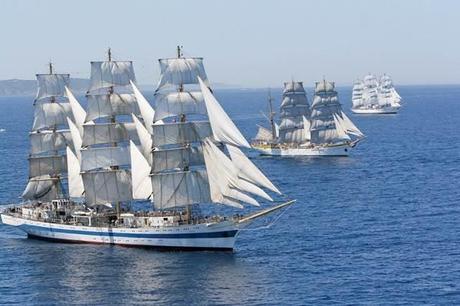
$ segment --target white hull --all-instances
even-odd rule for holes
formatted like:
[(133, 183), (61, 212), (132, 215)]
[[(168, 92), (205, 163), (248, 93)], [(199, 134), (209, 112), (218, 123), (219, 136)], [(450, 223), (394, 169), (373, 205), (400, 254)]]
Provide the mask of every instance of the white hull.
[(353, 108), (351, 109), (353, 113), (360, 114), (396, 114), (398, 111), (400, 107), (396, 106), (386, 106), (388, 107), (378, 108)]
[(65, 242), (88, 243), (111, 244), (121, 245), (177, 249), (209, 249), (232, 250), (239, 230), (235, 223), (228, 221), (224, 221), (219, 223), (188, 225), (157, 227), (159, 228), (133, 228), (99, 227), (81, 226), (51, 223), (37, 221), (21, 218), (6, 214), (1, 214), (1, 219), (4, 224), (15, 226), (27, 233), (29, 237)]
[(253, 148), (260, 152), (260, 153), (264, 155), (281, 156), (348, 156), (352, 148), (349, 144), (342, 144), (344, 145), (330, 146), (326, 147), (322, 146), (318, 146), (309, 148), (305, 147), (305, 148), (300, 147), (292, 148), (284, 148), (264, 146), (253, 146)]

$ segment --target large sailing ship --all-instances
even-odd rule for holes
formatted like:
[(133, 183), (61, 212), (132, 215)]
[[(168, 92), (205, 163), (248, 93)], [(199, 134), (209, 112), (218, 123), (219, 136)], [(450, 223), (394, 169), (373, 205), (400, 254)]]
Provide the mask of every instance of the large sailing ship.
[[(133, 64), (129, 61), (112, 61), (110, 51), (108, 61), (91, 62), (91, 81), (87, 94), (88, 108), (84, 110), (68, 87), (69, 75), (38, 75), (39, 88), (35, 104), (36, 109), (31, 141), (31, 154), (44, 154), (38, 157), (30, 155), (30, 181), (23, 195), (24, 203), (9, 207), (1, 213), (2, 223), (21, 228), (29, 237), (68, 242), (100, 243), (180, 249), (233, 249), (239, 231), (256, 219), (291, 205), (294, 201), (274, 201), (273, 197), (282, 198), (281, 193), (259, 169), (245, 156), (240, 147), (251, 147), (214, 97), (205, 71), (202, 58), (183, 57), (178, 47), (178, 56), (174, 58), (160, 59), (161, 76), (155, 95), (154, 109), (136, 86)], [(216, 205), (243, 209), (247, 204), (258, 207), (261, 200), (276, 203), (265, 209), (256, 209), (246, 215), (236, 214), (215, 214)], [(154, 209), (132, 209), (137, 203)], [(61, 182), (66, 177), (68, 193)]]
[(365, 76), (363, 81), (358, 80), (354, 83), (352, 97), (352, 112), (359, 114), (396, 114), (401, 106), (401, 98), (394, 87), (390, 77), (386, 75), (381, 76), (380, 83), (375, 76), (371, 74)]
[(324, 80), (315, 84), (315, 95), (311, 106), (309, 105), (305, 90), (302, 82), (286, 82), (284, 85), (282, 101), (280, 108), (280, 116), (281, 120), (279, 127), (274, 121), (274, 115), (271, 96), (269, 98), (269, 118), (271, 130), (261, 126), (252, 144), (253, 148), (265, 155), (292, 156), (348, 156), (352, 148), (364, 137), (363, 133), (359, 130), (342, 110), (335, 87), (335, 83)]

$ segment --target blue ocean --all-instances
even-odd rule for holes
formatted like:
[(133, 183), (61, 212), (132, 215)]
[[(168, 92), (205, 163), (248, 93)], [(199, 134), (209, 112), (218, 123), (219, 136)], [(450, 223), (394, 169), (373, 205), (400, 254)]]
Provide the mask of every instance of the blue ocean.
[[(97, 305), (132, 304), (148, 305), (199, 304), (310, 305), (333, 304), (442, 304), (447, 305), (460, 304), (460, 86), (403, 86), (398, 89), (405, 102), (399, 114), (376, 116), (350, 114), (351, 88), (339, 88), (339, 96), (345, 112), (368, 137), (348, 157), (302, 158), (282, 158), (254, 156), (253, 160), (283, 192), (298, 201), (270, 227), (241, 232), (234, 252), (159, 252), (154, 250), (101, 245), (63, 244), (26, 239), (25, 233), (0, 224), (0, 304), (39, 305), (93, 304)], [(0, 101), (0, 205), (17, 202), (27, 180), (28, 132), (32, 124), (33, 97), (2, 97)], [(246, 137), (250, 139), (256, 132), (256, 124), (267, 124), (260, 111), (266, 109), (267, 93), (265, 89), (229, 90), (215, 90), (217, 97)], [(282, 90), (271, 90), (278, 107)]]

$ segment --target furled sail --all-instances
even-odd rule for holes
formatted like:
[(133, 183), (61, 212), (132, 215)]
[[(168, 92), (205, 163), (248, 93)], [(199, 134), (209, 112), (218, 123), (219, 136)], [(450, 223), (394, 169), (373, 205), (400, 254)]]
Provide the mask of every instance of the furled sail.
[(209, 119), (212, 129), (213, 135), (215, 140), (221, 142), (228, 144), (250, 148), (250, 145), (220, 105), (204, 82), (199, 78), (200, 87), (201, 89), (206, 106)]
[(205, 71), (202, 58), (181, 58), (175, 58), (161, 59), (159, 60), (161, 72), (160, 80), (158, 86), (157, 91), (169, 86), (180, 86), (188, 84), (198, 84), (198, 78), (201, 78), (206, 86), (210, 86)]
[(89, 93), (101, 90), (105, 90), (111, 87), (126, 86), (130, 85), (130, 81), (135, 82), (135, 77), (133, 65), (132, 61), (96, 61), (91, 63), (91, 71), (90, 86), (88, 90)]
[(310, 108), (302, 82), (295, 82), (293, 81), (284, 83), (283, 97), (280, 109), (281, 122), (279, 128), (279, 142), (286, 143), (301, 143), (306, 141), (303, 129), (303, 116), (309, 117), (310, 113), (309, 109)]
[(65, 90), (65, 86), (69, 86), (70, 80), (70, 74), (37, 74), (38, 88), (37, 94), (35, 100), (38, 101), (48, 100), (54, 99), (60, 101), (67, 97)]
[(316, 83), (315, 94), (312, 105), (311, 112), (311, 143), (316, 144), (324, 144), (339, 143), (348, 140), (349, 136), (344, 136), (340, 128), (336, 126), (334, 119), (334, 114), (341, 114), (341, 105), (338, 100), (338, 96), (333, 82), (329, 82), (325, 80)]

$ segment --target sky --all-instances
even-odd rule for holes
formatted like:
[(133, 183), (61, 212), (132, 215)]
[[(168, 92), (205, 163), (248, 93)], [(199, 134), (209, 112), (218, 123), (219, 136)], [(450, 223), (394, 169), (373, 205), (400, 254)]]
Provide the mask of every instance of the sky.
[(460, 0), (389, 0), (381, 1), (362, 0), (280, 1), (260, 0), (183, 0), (147, 1), (135, 0), (0, 0), (0, 6), (0, 79), (33, 79), (35, 74), (47, 72), (47, 64), (51, 59), (57, 72), (68, 73), (77, 78), (89, 78), (91, 60), (105, 60), (107, 48), (111, 46), (114, 60), (133, 60), (138, 84), (156, 84), (159, 77), (158, 58), (175, 56), (177, 45), (183, 45), (184, 55), (204, 57), (205, 69), (211, 82), (246, 87), (280, 87), (283, 81), (302, 80), (307, 86), (324, 77), (341, 85), (353, 84), (354, 79), (370, 72), (379, 75), (385, 73), (391, 75), (396, 84), (460, 84)]

